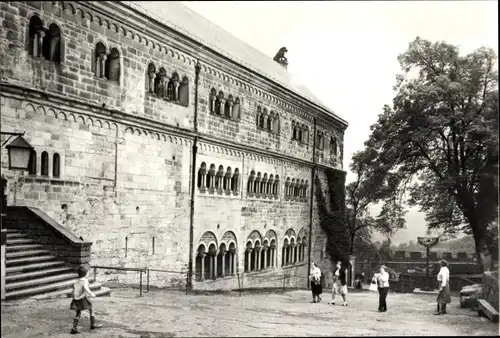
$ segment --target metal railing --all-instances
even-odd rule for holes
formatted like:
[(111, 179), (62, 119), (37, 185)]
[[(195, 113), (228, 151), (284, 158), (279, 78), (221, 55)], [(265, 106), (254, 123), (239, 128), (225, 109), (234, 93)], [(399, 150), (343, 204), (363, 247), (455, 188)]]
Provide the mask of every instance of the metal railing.
[[(271, 289), (280, 289), (284, 292), (288, 288), (300, 289), (301, 288), (308, 289), (307, 277), (288, 274), (273, 274), (268, 271), (264, 271), (260, 273), (253, 272), (239, 273), (235, 274), (237, 278), (239, 296), (242, 297), (242, 291), (248, 290)], [(135, 268), (129, 267), (119, 267), (95, 265), (96, 266), (91, 266), (93, 273), (92, 280), (97, 283), (97, 270), (104, 270), (129, 271), (140, 273), (138, 277), (139, 292), (139, 297), (143, 297), (143, 294), (150, 292), (150, 272), (170, 273), (180, 275), (185, 275), (188, 271), (178, 271), (158, 269), (152, 269), (144, 267)], [(271, 284), (268, 288), (264, 287), (250, 287), (245, 289), (244, 280), (251, 281), (252, 285), (257, 284), (255, 280), (265, 279), (265, 282)], [(216, 282), (218, 279), (207, 279), (204, 281)], [(189, 292), (189, 286), (186, 282), (186, 296)], [(299, 280), (305, 281), (304, 286), (297, 286), (300, 284)], [(214, 290), (192, 290), (195, 291), (222, 291), (216, 289)], [(146, 277), (146, 283), (142, 280)], [(293, 287), (289, 285), (293, 283)]]

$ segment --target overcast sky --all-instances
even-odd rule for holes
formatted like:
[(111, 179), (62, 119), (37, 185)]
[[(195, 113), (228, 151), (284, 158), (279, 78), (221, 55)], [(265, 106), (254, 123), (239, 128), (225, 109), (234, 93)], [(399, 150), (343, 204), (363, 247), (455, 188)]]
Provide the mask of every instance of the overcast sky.
[[(370, 134), (369, 126), (376, 122), (384, 104), (390, 104), (394, 95), (392, 88), (395, 83), (395, 76), (400, 70), (397, 56), (406, 50), (409, 43), (418, 36), (434, 41), (442, 40), (460, 46), (462, 52), (467, 53), (484, 45), (494, 48), (498, 52), (498, 1), (351, 1), (347, 2), (331, 1), (298, 1), (288, 2), (250, 1), (246, 2), (232, 1), (182, 2), (190, 8), (272, 58), (281, 47), (286, 46), (290, 72), (336, 113), (349, 122), (344, 141), (344, 169), (347, 170), (353, 153), (363, 148), (363, 144)], [(397, 233), (393, 239), (395, 243), (408, 240), (415, 240), (417, 236), (426, 234), (424, 215), (413, 209), (407, 215), (407, 228)], [(354, 178), (348, 171), (348, 182)]]

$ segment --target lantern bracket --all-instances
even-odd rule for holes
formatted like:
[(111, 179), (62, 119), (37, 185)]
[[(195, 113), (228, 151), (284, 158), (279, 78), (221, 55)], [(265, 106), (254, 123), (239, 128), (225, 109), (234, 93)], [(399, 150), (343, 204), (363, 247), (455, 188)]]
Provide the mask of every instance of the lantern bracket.
[(13, 136), (24, 136), (25, 134), (25, 132), (21, 133), (2, 132), (0, 132), (2, 136), (3, 135), (10, 135), (7, 139), (2, 145), (2, 148), (12, 137)]

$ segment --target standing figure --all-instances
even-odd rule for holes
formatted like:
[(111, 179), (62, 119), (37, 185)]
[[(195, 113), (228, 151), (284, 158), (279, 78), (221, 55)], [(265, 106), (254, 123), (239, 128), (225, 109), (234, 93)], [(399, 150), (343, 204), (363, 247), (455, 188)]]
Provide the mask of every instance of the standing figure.
[(378, 286), (379, 298), (379, 302), (378, 311), (381, 312), (386, 312), (387, 310), (387, 305), (386, 300), (389, 289), (389, 275), (384, 265), (383, 264), (380, 268), (380, 272), (376, 274), (375, 275), (377, 282)]
[(309, 279), (313, 297), (313, 301), (310, 303), (318, 303), (322, 300), (321, 299), (320, 295), (322, 294), (321, 275), (322, 275), (321, 270), (316, 265), (314, 262), (312, 262), (310, 274)]
[(342, 263), (339, 261), (337, 261), (336, 268), (333, 274), (332, 300), (331, 300), (330, 304), (335, 305), (335, 299), (337, 294), (340, 294), (342, 297), (344, 302), (343, 302), (342, 306), (347, 306), (347, 286), (346, 273), (345, 268), (342, 267)]
[(75, 334), (79, 333), (77, 328), (80, 317), (83, 310), (89, 310), (90, 316), (91, 330), (102, 327), (100, 325), (96, 325), (95, 321), (95, 317), (93, 311), (92, 303), (88, 300), (87, 296), (96, 297), (96, 295), (90, 290), (89, 285), (88, 277), (89, 271), (84, 267), (79, 267), (78, 272), (79, 280), (73, 284), (73, 299), (69, 308), (76, 311), (76, 315), (73, 322), (73, 326), (71, 330), (71, 334)]
[(443, 260), (439, 262), (441, 267), (439, 272), (437, 278), (439, 285), (439, 292), (437, 298), (437, 310), (436, 315), (446, 314), (446, 305), (451, 302), (451, 297), (449, 283), (450, 274), (447, 261)]

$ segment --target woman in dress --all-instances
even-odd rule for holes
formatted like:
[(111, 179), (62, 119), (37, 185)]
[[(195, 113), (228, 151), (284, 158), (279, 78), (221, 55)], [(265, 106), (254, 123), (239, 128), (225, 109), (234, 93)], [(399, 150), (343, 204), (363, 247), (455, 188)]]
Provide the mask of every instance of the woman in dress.
[(347, 290), (346, 269), (342, 267), (342, 263), (338, 260), (335, 271), (333, 272), (333, 276), (332, 299), (330, 304), (335, 305), (335, 299), (337, 294), (340, 294), (342, 297), (344, 302), (343, 302), (342, 306), (348, 306), (346, 298), (347, 296)]
[(311, 290), (312, 290), (313, 300), (311, 303), (318, 303), (322, 300), (321, 299), (320, 295), (322, 294), (321, 275), (322, 275), (321, 270), (316, 265), (313, 261), (311, 265), (310, 277), (309, 275)]
[(441, 259), (440, 264), (441, 268), (437, 276), (437, 278), (439, 285), (439, 292), (437, 298), (437, 310), (436, 315), (446, 314), (446, 305), (451, 302), (451, 297), (449, 283), (450, 274), (447, 261)]

